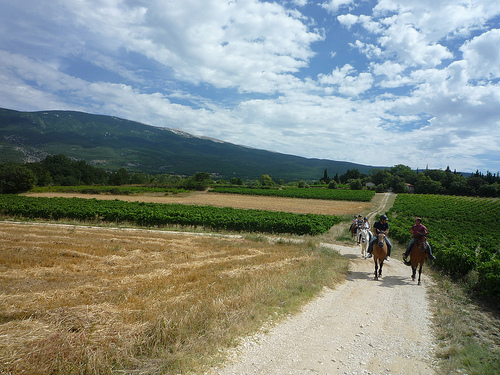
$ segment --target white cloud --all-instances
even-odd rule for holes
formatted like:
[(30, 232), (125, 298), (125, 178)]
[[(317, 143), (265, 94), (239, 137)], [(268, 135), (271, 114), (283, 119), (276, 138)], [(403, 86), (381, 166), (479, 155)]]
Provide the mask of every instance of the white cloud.
[(350, 14), (347, 14), (343, 15), (339, 15), (337, 18), (337, 19), (340, 23), (348, 28), (350, 28), (350, 27), (358, 22), (359, 18), (358, 16)]
[[(0, 105), (21, 110), (74, 109), (122, 117), (158, 126), (177, 127), (194, 134), (214, 137), (235, 143), (308, 157), (318, 157), (377, 165), (406, 164), (416, 168), (424, 163), (439, 168), (448, 165), (463, 170), (498, 164), (500, 137), (500, 83), (499, 28), (500, 3), (496, 0), (423, 0), (333, 1), (281, 0), (277, 2), (248, 0), (222, 2), (217, 0), (87, 0), (19, 0), (15, 2), (0, 2)], [(384, 151), (367, 161), (366, 153), (353, 151), (373, 147)]]
[(296, 6), (302, 7), (306, 5), (307, 5), (308, 1), (309, 0), (292, 0), (292, 4), (294, 4)]
[(373, 84), (373, 76), (369, 73), (361, 73), (357, 75), (352, 75), (356, 73), (356, 72), (352, 66), (346, 63), (342, 68), (338, 68), (332, 71), (332, 73), (327, 75), (321, 73), (318, 77), (318, 81), (321, 85), (326, 86), (328, 93), (328, 88), (335, 89), (341, 94), (351, 96), (356, 96), (370, 89)]
[(500, 14), (500, 2), (493, 0), (476, 0), (472, 1), (454, 0), (443, 0), (439, 1), (431, 0), (380, 0), (374, 8), (374, 15), (381, 16), (396, 13), (396, 17), (403, 23), (411, 24), (428, 37), (431, 43), (435, 43), (443, 38), (455, 35), (469, 35), (472, 31), (484, 28), (488, 20)]
[(199, 1), (184, 1), (156, 1), (146, 14), (147, 25), (142, 25), (140, 33), (136, 33), (124, 42), (126, 48), (136, 51), (156, 60), (172, 70), (177, 78), (195, 83), (205, 82), (218, 87), (236, 87), (243, 91), (272, 92), (276, 90), (282, 75), (292, 74), (307, 66), (309, 60), (314, 54), (310, 46), (324, 37), (318, 32), (310, 31), (300, 20), (291, 16), (284, 7), (275, 3), (263, 3), (253, 0), (239, 2)]
[(468, 65), (468, 71), (471, 77), (478, 79), (486, 78), (489, 79), (500, 78), (500, 29), (495, 29), (486, 32), (465, 43), (460, 49), (463, 53), (464, 58)]
[(439, 44), (433, 44), (428, 41), (425, 36), (410, 25), (395, 22), (384, 32), (384, 36), (380, 37), (379, 41), (380, 45), (390, 53), (394, 53), (397, 57), (399, 61), (409, 65), (417, 65), (425, 67), (433, 67), (439, 65), (442, 61), (453, 57), (452, 53), (445, 47)]
[(330, 0), (327, 2), (321, 3), (320, 6), (325, 9), (329, 12), (333, 14), (337, 13), (340, 8), (349, 6), (350, 5), (354, 3), (354, 0)]

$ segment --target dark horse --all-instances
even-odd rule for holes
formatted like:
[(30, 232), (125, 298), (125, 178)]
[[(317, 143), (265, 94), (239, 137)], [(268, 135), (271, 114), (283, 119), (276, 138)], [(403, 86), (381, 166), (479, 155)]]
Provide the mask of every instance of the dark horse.
[(352, 239), (356, 237), (357, 240), (357, 234), (360, 228), (360, 225), (356, 224), (352, 224), (350, 228), (351, 236)]
[(421, 285), (421, 275), (424, 262), (428, 255), (429, 250), (428, 247), (427, 239), (425, 235), (420, 235), (417, 240), (412, 247), (410, 255), (410, 260), (405, 262), (406, 265), (411, 266), (412, 270), (412, 280), (415, 281), (417, 267), (419, 267), (418, 285)]
[(387, 243), (385, 239), (386, 235), (383, 233), (379, 233), (377, 236), (377, 241), (373, 245), (373, 252), (372, 252), (375, 265), (375, 280), (382, 276), (382, 270), (384, 261), (387, 255)]

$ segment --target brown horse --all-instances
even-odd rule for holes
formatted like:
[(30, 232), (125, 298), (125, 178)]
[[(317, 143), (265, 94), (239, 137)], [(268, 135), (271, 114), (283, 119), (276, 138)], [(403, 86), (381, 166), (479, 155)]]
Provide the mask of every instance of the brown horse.
[(357, 235), (359, 227), (357, 224), (352, 224), (350, 228), (351, 235), (351, 239), (352, 239), (356, 238), (357, 240)]
[(379, 233), (377, 236), (377, 241), (373, 245), (373, 252), (372, 252), (375, 265), (375, 280), (382, 276), (382, 272), (383, 264), (386, 258), (388, 247), (387, 249), (386, 235), (383, 233)]
[(428, 256), (428, 245), (426, 236), (420, 235), (417, 240), (412, 247), (410, 255), (410, 260), (405, 262), (406, 265), (410, 265), (412, 269), (412, 280), (415, 281), (417, 267), (419, 267), (418, 285), (421, 285), (421, 276), (423, 265), (425, 260)]

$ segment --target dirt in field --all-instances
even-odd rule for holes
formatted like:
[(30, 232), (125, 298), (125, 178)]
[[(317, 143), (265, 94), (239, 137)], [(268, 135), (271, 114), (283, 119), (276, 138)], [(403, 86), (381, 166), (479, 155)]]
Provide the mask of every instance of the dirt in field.
[(350, 215), (359, 214), (368, 211), (372, 203), (344, 201), (335, 201), (312, 199), (303, 199), (259, 196), (250, 196), (231, 194), (224, 194), (205, 192), (192, 192), (188, 194), (166, 195), (161, 196), (155, 195), (119, 195), (63, 193), (30, 193), (25, 195), (40, 197), (54, 197), (58, 196), (67, 197), (74, 197), (91, 199), (112, 200), (116, 199), (128, 201), (138, 201), (160, 203), (174, 203), (194, 205), (207, 205), (219, 207), (231, 207), (245, 209), (255, 209), (290, 212), (303, 214), (305, 213), (335, 215)]

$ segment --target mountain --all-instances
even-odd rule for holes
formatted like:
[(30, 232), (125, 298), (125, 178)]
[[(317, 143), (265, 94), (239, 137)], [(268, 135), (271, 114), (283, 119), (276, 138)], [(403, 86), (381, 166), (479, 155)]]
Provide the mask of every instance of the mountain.
[(302, 179), (309, 180), (322, 178), (326, 168), (330, 177), (344, 174), (347, 170), (357, 169), (363, 173), (378, 167), (321, 159), (312, 159), (245, 147), (209, 138), (196, 136), (177, 130), (152, 126), (115, 117), (68, 111), (21, 112), (7, 109), (0, 109), (0, 162), (34, 162), (42, 160), (48, 155), (64, 154), (69, 157), (86, 161), (90, 164), (110, 170), (116, 170), (123, 167), (129, 171), (139, 171), (153, 174), (160, 173), (191, 175), (201, 172), (206, 172), (225, 179), (236, 177), (254, 179), (258, 178), (263, 174), (268, 174), (275, 180), (293, 181)]

